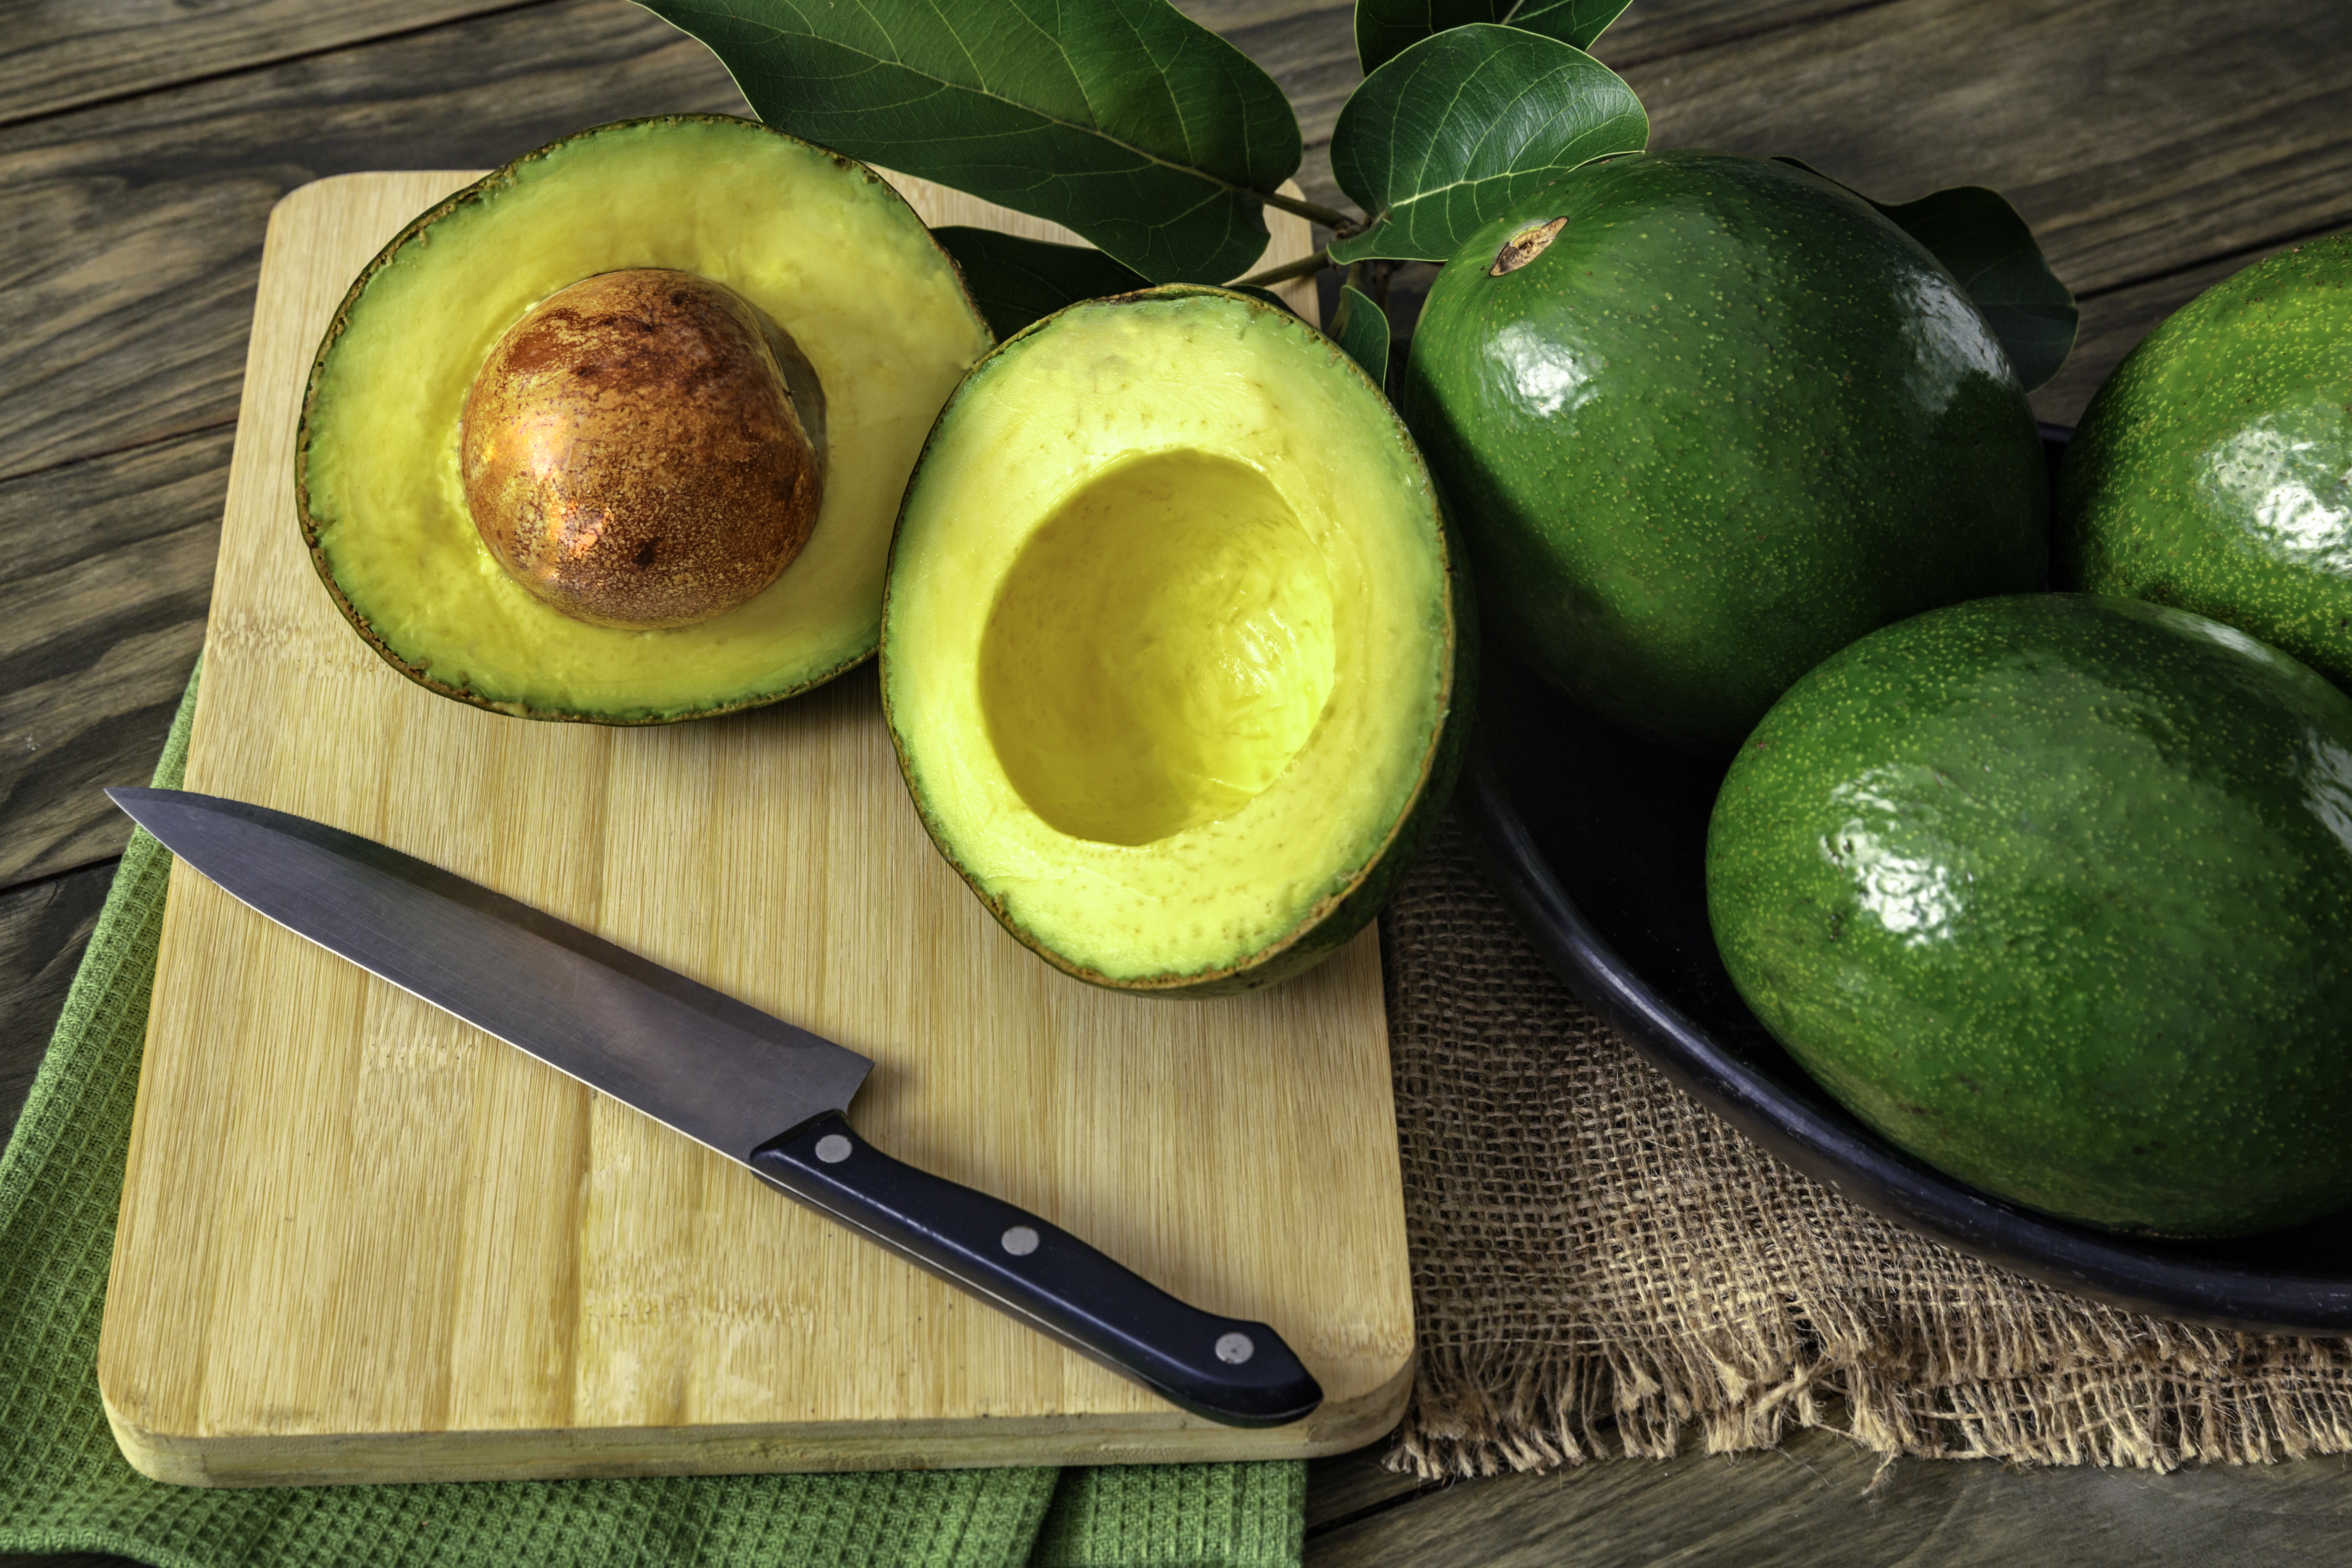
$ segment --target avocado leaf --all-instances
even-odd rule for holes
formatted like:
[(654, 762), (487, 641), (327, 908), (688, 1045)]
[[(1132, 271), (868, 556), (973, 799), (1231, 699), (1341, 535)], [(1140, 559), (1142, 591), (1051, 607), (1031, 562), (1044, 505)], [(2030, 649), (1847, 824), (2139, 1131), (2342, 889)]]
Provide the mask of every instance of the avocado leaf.
[(1060, 6), (1032, 0), (877, 0), (835, 5), (814, 0), (640, 0), (641, 4), (711, 47), (763, 121), (828, 148), (1064, 224), (1153, 281), (1223, 281), (1249, 268), (1268, 242), (1262, 201), (1297, 168), (1303, 149), (1297, 120), (1281, 89), (1241, 51), (1160, 0), (1095, 0)]
[(1354, 34), (1360, 67), (1367, 75), (1422, 38), (1454, 26), (1477, 23), (1505, 24), (1541, 34), (1586, 50), (1627, 7), (1631, 0), (1357, 0), (1354, 15)]
[(1375, 385), (1385, 391), (1391, 344), (1391, 326), (1382, 309), (1368, 296), (1350, 285), (1343, 285), (1328, 335), (1370, 375)]
[(995, 337), (1001, 342), (1032, 322), (1079, 300), (1122, 293), (1150, 286), (1147, 279), (1098, 249), (1033, 239), (978, 227), (946, 225), (930, 231), (954, 259)]
[[(1999, 338), (2024, 388), (2030, 392), (2049, 382), (2064, 363), (2075, 341), (2080, 314), (2070, 290), (2051, 269), (2025, 220), (2004, 197), (1986, 186), (1950, 187), (1902, 205), (1883, 204), (1831, 179), (1876, 209), (1923, 245), (1950, 271)], [(1795, 158), (1775, 160), (1830, 179)]]
[(1373, 217), (1363, 232), (1330, 244), (1331, 259), (1343, 263), (1370, 258), (1446, 260), (1468, 236), (1514, 202), (1596, 157), (1641, 151), (1647, 143), (1648, 118), (1631, 88), (1607, 68), (1575, 47), (1511, 26), (1476, 23), (1450, 28), (1412, 44), (1366, 79), (1340, 111), (1329, 147), (1334, 174), (1342, 189)]

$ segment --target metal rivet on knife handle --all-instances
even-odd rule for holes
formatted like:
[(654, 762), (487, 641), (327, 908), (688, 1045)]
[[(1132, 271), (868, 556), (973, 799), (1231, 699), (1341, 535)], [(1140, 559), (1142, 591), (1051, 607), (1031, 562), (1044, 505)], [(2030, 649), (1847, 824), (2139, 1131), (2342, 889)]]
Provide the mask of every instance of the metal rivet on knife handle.
[(1230, 1364), (1239, 1365), (1247, 1362), (1255, 1352), (1254, 1343), (1248, 1336), (1236, 1331), (1224, 1334), (1215, 1342), (1214, 1351), (1220, 1360)]
[(1038, 1232), (1026, 1226), (1015, 1226), (1005, 1230), (1000, 1240), (1005, 1252), (1013, 1256), (1026, 1256), (1037, 1250), (1040, 1241)]
[(818, 1159), (826, 1163), (838, 1163), (849, 1158), (854, 1147), (848, 1139), (836, 1133), (821, 1138), (815, 1145), (814, 1152)]

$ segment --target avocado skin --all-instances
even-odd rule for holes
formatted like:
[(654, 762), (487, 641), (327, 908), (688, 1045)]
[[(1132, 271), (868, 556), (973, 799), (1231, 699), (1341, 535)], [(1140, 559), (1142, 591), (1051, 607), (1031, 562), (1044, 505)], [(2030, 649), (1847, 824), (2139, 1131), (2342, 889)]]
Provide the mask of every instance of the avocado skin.
[[(1822, 658), (1877, 626), (1944, 603), (2042, 587), (2046, 569), (2048, 489), (2036, 424), (1999, 344), (1958, 285), (1926, 249), (1842, 186), (1783, 164), (1714, 153), (1672, 151), (1589, 164), (1480, 230), (1444, 269), (1420, 318), (1402, 391), (1403, 413), (1461, 512), (1486, 613), (1514, 648), (1552, 683), (1610, 722), (1698, 752), (1728, 752), (1787, 686)], [(1488, 268), (1514, 233), (1557, 216), (1567, 225), (1536, 259), (1496, 279)]]
[(1769, 713), (1732, 763), (1711, 819), (1706, 864), (1710, 919), (1727, 970), (1759, 1018), (1832, 1094), (1900, 1148), (1990, 1193), (2062, 1217), (2118, 1230), (2176, 1236), (2243, 1235), (2299, 1222), (2352, 1203), (2352, 700), (2291, 658), (2209, 619), (2135, 600), (2052, 594), (1987, 600), (1929, 613), (1868, 637), (1810, 673)]
[(2215, 617), (2284, 649), (2352, 691), (2352, 235), (2304, 243), (2233, 275), (2183, 307), (2132, 352), (2095, 395), (2071, 441), (2062, 470), (2053, 566), (2062, 584), (2168, 604)]

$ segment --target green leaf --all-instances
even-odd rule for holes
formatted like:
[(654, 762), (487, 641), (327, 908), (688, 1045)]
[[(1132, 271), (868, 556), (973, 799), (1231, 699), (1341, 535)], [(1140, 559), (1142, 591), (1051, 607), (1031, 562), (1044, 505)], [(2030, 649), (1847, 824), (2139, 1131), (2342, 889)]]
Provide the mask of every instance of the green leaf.
[(667, 0), (640, 3), (710, 47), (763, 121), (813, 142), (1064, 224), (1153, 281), (1223, 281), (1248, 269), (1268, 239), (1260, 200), (1297, 168), (1302, 148), (1297, 120), (1280, 89), (1238, 49), (1157, 0)]
[(1328, 334), (1369, 374), (1376, 385), (1385, 390), (1391, 343), (1391, 326), (1380, 305), (1354, 287), (1343, 285)]
[(1587, 50), (1626, 8), (1631, 0), (1356, 0), (1354, 31), (1360, 64), (1367, 75), (1422, 38), (1455, 26), (1481, 23), (1507, 24), (1546, 36)]
[(2028, 225), (2005, 198), (1985, 186), (1964, 186), (1937, 192), (1910, 203), (1879, 208), (1941, 260), (1984, 314), (2028, 392), (2048, 383), (2064, 363), (2075, 341), (2080, 316), (2073, 295), (2048, 265)]
[(979, 227), (947, 226), (931, 232), (954, 258), (994, 335), (1001, 342), (1025, 326), (1074, 302), (1146, 288), (1150, 280), (1097, 249), (1032, 239)]
[[(2028, 225), (2005, 198), (1985, 186), (1948, 187), (1906, 204), (1889, 205), (1852, 191), (1917, 240), (1950, 270), (1999, 338), (2023, 386), (2030, 392), (2052, 380), (2068, 357), (2078, 331), (2079, 313), (2073, 295), (2048, 265)], [(1777, 160), (1829, 180), (1797, 159), (1782, 157)]]
[(1374, 219), (1362, 233), (1329, 246), (1332, 259), (1448, 259), (1468, 236), (1520, 198), (1594, 158), (1642, 150), (1647, 142), (1648, 120), (1636, 96), (1620, 78), (1578, 48), (1516, 27), (1473, 24), (1448, 29), (1412, 45), (1366, 79), (1340, 111), (1330, 147), (1337, 182)]

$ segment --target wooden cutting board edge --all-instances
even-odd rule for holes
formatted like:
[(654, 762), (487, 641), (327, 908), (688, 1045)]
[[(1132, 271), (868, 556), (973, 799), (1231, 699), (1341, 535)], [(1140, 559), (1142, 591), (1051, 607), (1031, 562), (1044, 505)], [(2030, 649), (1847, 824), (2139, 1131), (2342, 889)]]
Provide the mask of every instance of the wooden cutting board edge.
[[(581, 1428), (278, 1433), (173, 1430), (143, 1420), (135, 1372), (139, 1357), (105, 1333), (99, 1365), (102, 1399), (118, 1445), (131, 1465), (155, 1480), (207, 1487), (981, 1466), (1011, 1463), (1140, 1463), (1306, 1457), (1352, 1450), (1391, 1428), (1402, 1414), (1415, 1366), (1409, 1348), (1384, 1381), (1352, 1398), (1330, 1401), (1306, 1423), (1260, 1432), (1214, 1426), (1164, 1406), (1121, 1415), (1096, 1414), (899, 1422), (885, 1436), (845, 1435), (835, 1423), (756, 1423), (687, 1429), (658, 1426)], [(256, 374), (291, 324), (257, 320), (250, 348), (228, 506), (254, 505), (270, 483), (245, 435), (291, 411), (266, 405), (268, 377)], [(1067, 231), (891, 175), (929, 222), (992, 222), (1038, 237), (1074, 240)], [(320, 181), (289, 194), (274, 211), (265, 247), (265, 278), (274, 253), (348, 182), (385, 179), (363, 174)], [(173, 867), (162, 942), (168, 953), (191, 902), (224, 898), (206, 880)], [(200, 687), (191, 753), (200, 752), (217, 719), (208, 709), (220, 688), (212, 682)], [(1292, 220), (1299, 234), (1277, 232), (1266, 265), (1305, 254), (1305, 224)], [(149, 1080), (142, 1073), (131, 1133), (134, 1153), (148, 1143)], [(1301, 314), (1316, 319), (1311, 279), (1279, 290)], [(451, 189), (475, 176), (455, 172), (401, 177)], [(237, 568), (225, 550), (220, 573)], [(113, 1264), (119, 1279), (124, 1260), (118, 1247)]]

